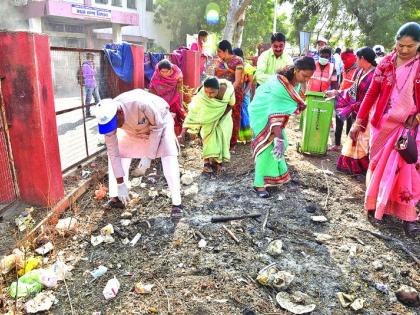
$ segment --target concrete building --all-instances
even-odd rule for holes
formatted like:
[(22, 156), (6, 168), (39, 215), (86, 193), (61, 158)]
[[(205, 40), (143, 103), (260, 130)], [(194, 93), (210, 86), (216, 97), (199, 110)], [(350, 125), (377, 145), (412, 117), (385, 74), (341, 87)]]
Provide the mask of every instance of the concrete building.
[[(2, 9), (4, 16), (17, 15), (21, 17), (18, 29), (23, 30), (22, 23), (30, 31), (49, 34), (51, 46), (101, 49), (105, 43), (113, 42), (126, 41), (142, 45), (149, 49), (154, 46), (161, 46), (168, 52), (171, 47), (171, 34), (165, 26), (154, 23), (153, 0), (8, 0), (9, 4)], [(13, 27), (8, 26), (6, 28), (14, 31)]]

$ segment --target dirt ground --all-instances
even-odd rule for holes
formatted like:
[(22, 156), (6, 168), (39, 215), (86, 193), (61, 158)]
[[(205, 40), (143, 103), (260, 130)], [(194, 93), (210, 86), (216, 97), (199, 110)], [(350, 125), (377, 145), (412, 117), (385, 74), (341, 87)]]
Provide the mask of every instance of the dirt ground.
[[(131, 191), (136, 194), (128, 210), (132, 213), (131, 224), (127, 226), (120, 224), (122, 210), (104, 210), (101, 202), (93, 198), (94, 189), (85, 194), (64, 216), (75, 216), (80, 219), (78, 229), (72, 236), (60, 237), (52, 229), (44, 231), (44, 236), (54, 241), (55, 249), (50, 258), (51, 263), (58, 255), (75, 268), (67, 282), (68, 294), (63, 284), (53, 291), (59, 302), (50, 310), (50, 314), (91, 314), (96, 311), (102, 314), (189, 314), (193, 315), (220, 314), (291, 314), (280, 308), (275, 298), (278, 290), (259, 284), (256, 279), (259, 270), (275, 262), (278, 269), (293, 274), (295, 278), (285, 291), (289, 293), (299, 291), (308, 295), (305, 302), (317, 304), (312, 314), (352, 314), (356, 312), (341, 306), (336, 294), (341, 291), (365, 300), (361, 314), (420, 314), (420, 310), (407, 307), (397, 301), (392, 292), (405, 284), (420, 290), (420, 270), (396, 242), (376, 237), (366, 231), (373, 231), (399, 239), (412, 253), (420, 257), (420, 239), (405, 238), (400, 221), (388, 218), (380, 222), (369, 222), (363, 212), (364, 185), (355, 179), (335, 171), (336, 152), (320, 157), (305, 156), (296, 152), (295, 146), (301, 134), (294, 130), (296, 123), (288, 131), (290, 142), (287, 158), (293, 180), (280, 189), (272, 191), (272, 198), (265, 200), (257, 198), (252, 191), (253, 167), (249, 145), (241, 145), (226, 168), (225, 175), (218, 177), (201, 174), (200, 147), (193, 145), (183, 149), (180, 161), (182, 172), (191, 172), (195, 177), (192, 185), (182, 187), (184, 193), (191, 193), (183, 197), (185, 217), (176, 223), (169, 218), (170, 200), (167, 196), (167, 188), (159, 162), (152, 165), (157, 169), (141, 179), (142, 184), (135, 180)], [(98, 235), (100, 229), (110, 222), (120, 233), (114, 233), (115, 242), (94, 247), (90, 244), (91, 235)], [(262, 217), (224, 223), (210, 223), (210, 217), (218, 215), (239, 215), (259, 212)], [(120, 281), (121, 287), (116, 298), (106, 301), (101, 293), (107, 281), (115, 276)], [(265, 252), (271, 240), (282, 240), (283, 252), (274, 258)], [(154, 284), (151, 294), (141, 295), (133, 291), (134, 284)], [(102, 264), (109, 269), (103, 276), (93, 281), (89, 272)], [(121, 241), (126, 237), (130, 240), (138, 233), (142, 233), (139, 242), (133, 247)], [(328, 218), (327, 222), (317, 223), (310, 220), (313, 215), (322, 215)], [(235, 242), (222, 227), (223, 224), (235, 234), (240, 243)], [(207, 243), (204, 248), (198, 248), (199, 232), (203, 235)], [(391, 293), (384, 293), (375, 288), (375, 284), (385, 284)], [(374, 268), (373, 261), (380, 261), (384, 268)], [(191, 189), (195, 184), (198, 188), (198, 194)], [(323, 239), (317, 233), (330, 235)], [(265, 230), (263, 226), (268, 213)]]

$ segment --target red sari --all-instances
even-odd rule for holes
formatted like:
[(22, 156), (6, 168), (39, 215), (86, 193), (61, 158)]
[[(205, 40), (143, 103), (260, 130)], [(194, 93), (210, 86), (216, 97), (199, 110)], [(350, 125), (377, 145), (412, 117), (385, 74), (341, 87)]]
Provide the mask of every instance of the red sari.
[[(243, 70), (244, 66), (243, 62), (241, 58), (237, 56), (233, 56), (228, 62), (226, 62), (220, 59), (217, 60), (215, 68), (215, 75), (217, 78), (221, 78), (229, 80), (233, 84), (235, 81), (235, 70)], [(241, 114), (243, 99), (243, 86), (242, 81), (235, 90), (235, 95), (236, 101), (232, 111), (233, 128), (231, 140), (230, 144), (231, 148), (235, 146), (238, 140), (241, 122)]]
[(173, 73), (168, 77), (163, 77), (159, 71), (158, 66), (156, 66), (155, 71), (151, 79), (149, 87), (151, 93), (159, 96), (165, 100), (169, 104), (170, 108), (170, 112), (174, 114), (175, 131), (176, 135), (180, 134), (182, 130), (182, 125), (186, 115), (182, 105), (181, 95), (178, 89), (178, 84), (181, 79), (182, 82), (182, 73), (178, 66), (172, 65)]

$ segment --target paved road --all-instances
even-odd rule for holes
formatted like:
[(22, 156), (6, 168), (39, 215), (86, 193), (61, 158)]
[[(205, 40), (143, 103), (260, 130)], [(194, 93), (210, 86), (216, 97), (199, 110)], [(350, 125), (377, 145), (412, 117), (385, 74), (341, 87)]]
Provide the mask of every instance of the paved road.
[[(102, 137), (98, 134), (96, 120), (95, 118), (87, 118), (86, 123), (87, 144), (88, 153), (86, 149), (84, 132), (82, 108), (67, 113), (61, 114), (57, 116), (57, 124), (59, 144), (60, 150), (61, 166), (63, 170), (77, 162), (87, 157), (87, 153), (91, 155), (105, 147), (103, 146), (98, 146), (99, 143), (103, 143)], [(69, 97), (67, 98), (56, 98), (55, 101), (56, 111), (67, 109), (74, 107), (81, 106), (81, 102), (80, 97)], [(91, 113), (95, 115), (95, 109), (92, 107)]]

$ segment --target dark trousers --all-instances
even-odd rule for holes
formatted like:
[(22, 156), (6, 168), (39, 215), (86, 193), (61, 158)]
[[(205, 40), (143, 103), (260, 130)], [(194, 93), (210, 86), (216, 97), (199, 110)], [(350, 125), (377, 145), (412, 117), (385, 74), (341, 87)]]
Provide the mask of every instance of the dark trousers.
[[(335, 145), (340, 146), (341, 144), (342, 130), (343, 132), (344, 123), (337, 115), (335, 119), (336, 120), (335, 137)], [(350, 130), (353, 123), (353, 118), (351, 115), (346, 121), (346, 135), (348, 135)]]

